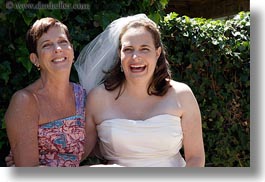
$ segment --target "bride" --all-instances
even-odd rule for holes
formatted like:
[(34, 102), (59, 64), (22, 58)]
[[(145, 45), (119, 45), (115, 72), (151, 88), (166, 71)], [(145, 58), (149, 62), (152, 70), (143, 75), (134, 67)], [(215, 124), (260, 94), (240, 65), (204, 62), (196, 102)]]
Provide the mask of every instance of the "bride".
[[(86, 104), (86, 118), (88, 126), (87, 129), (91, 136), (86, 136), (96, 143), (96, 139), (92, 134), (97, 132), (99, 145), (102, 156), (112, 164), (130, 167), (203, 167), (205, 163), (205, 157), (202, 133), (201, 117), (199, 107), (197, 102), (190, 87), (183, 83), (171, 79), (169, 68), (165, 52), (157, 25), (143, 14), (139, 14), (134, 16), (124, 17), (114, 21), (97, 37), (83, 49), (75, 64), (79, 77), (81, 83), (88, 93)], [(183, 146), (184, 156), (179, 152)]]

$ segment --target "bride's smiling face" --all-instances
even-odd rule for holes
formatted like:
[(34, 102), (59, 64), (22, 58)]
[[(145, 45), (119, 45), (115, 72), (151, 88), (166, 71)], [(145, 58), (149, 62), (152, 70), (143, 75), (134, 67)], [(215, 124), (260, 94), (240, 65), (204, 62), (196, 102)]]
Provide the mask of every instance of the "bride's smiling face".
[(125, 75), (126, 79), (136, 79), (140, 78), (148, 81), (152, 78), (156, 65), (158, 57), (159, 58), (161, 51), (161, 47), (156, 49), (152, 35), (143, 25), (139, 27), (132, 27), (127, 30), (122, 36), (120, 40), (121, 40), (121, 49), (120, 51), (121, 65)]

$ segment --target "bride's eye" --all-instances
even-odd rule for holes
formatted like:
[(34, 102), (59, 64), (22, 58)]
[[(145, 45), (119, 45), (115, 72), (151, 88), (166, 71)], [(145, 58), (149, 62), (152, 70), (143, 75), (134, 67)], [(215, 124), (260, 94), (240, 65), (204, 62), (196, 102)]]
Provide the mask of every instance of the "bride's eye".
[(141, 51), (146, 52), (150, 51), (149, 50), (149, 48), (142, 48)]
[(131, 48), (124, 48), (123, 51), (124, 52), (128, 53), (133, 51), (133, 49)]

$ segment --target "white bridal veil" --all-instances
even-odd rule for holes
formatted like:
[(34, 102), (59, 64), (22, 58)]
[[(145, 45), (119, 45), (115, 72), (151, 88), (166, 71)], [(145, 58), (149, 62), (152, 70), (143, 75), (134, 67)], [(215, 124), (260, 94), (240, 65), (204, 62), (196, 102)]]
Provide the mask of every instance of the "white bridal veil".
[(100, 34), (87, 45), (83, 49), (77, 59), (74, 65), (78, 73), (80, 84), (85, 88), (87, 93), (93, 88), (97, 86), (103, 78), (104, 76), (103, 70), (107, 71), (118, 61), (117, 56), (118, 56), (119, 36), (122, 29), (125, 25), (131, 21), (142, 19), (149, 19), (145, 14), (137, 14), (137, 15), (125, 17), (120, 18), (114, 21)]

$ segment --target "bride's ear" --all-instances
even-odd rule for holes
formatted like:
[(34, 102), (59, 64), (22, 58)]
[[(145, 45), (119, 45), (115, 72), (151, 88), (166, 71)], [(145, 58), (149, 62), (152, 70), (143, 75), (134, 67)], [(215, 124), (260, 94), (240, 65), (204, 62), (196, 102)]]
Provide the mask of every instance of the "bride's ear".
[(156, 51), (156, 58), (158, 59), (160, 56), (162, 50), (161, 46), (157, 48)]

